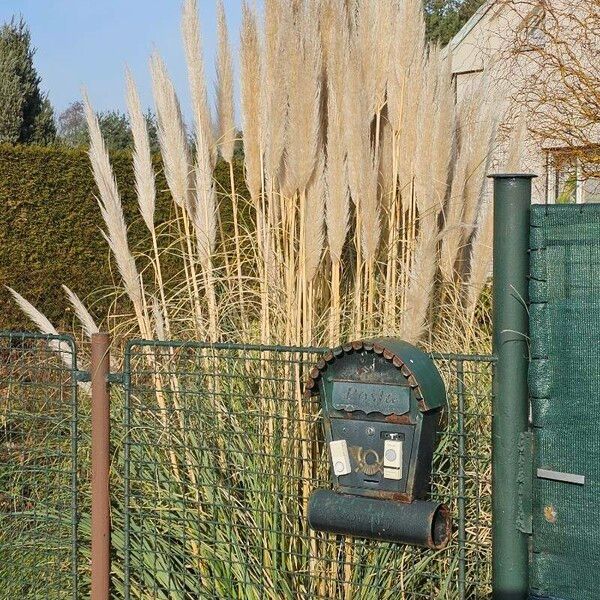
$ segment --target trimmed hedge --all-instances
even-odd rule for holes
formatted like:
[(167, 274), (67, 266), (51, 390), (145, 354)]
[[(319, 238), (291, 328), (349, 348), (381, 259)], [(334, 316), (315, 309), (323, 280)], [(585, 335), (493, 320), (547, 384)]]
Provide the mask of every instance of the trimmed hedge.
[[(0, 329), (32, 329), (32, 325), (12, 300), (4, 286), (11, 286), (38, 307), (59, 329), (70, 329), (72, 315), (60, 286), (65, 283), (83, 299), (92, 295), (92, 314), (101, 319), (105, 316), (111, 300), (108, 296), (117, 274), (101, 231), (103, 224), (95, 197), (96, 191), (86, 150), (45, 147), (0, 145), (0, 308)], [(113, 167), (121, 195), (126, 219), (130, 229), (130, 245), (137, 250), (151, 249), (149, 235), (139, 214), (133, 183), (130, 152), (118, 152), (111, 155)], [(171, 219), (173, 208), (158, 158), (156, 162), (158, 195), (156, 217), (157, 225)], [(216, 169), (217, 187), (223, 190), (229, 190), (229, 173), (227, 164), (220, 163)], [(242, 164), (236, 164), (236, 177), (239, 193), (244, 194)], [(227, 215), (222, 215), (225, 222), (230, 220)]]

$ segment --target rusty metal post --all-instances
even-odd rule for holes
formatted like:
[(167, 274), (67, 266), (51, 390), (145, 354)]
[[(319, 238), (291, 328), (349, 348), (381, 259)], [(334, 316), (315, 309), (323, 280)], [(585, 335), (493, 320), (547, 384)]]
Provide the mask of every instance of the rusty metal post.
[(91, 511), (91, 600), (108, 600), (110, 583), (110, 506), (109, 483), (110, 455), (110, 395), (108, 378), (110, 371), (109, 335), (105, 333), (97, 333), (92, 336), (91, 349), (92, 431), (91, 448), (92, 452), (91, 461), (92, 466), (91, 483), (92, 502)]

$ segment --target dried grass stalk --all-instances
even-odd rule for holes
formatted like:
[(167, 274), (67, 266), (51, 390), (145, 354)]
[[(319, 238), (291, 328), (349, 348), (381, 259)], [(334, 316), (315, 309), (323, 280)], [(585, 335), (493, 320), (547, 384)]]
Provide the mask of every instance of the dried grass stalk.
[(470, 263), (470, 275), (468, 283), (466, 287), (467, 294), (465, 306), (467, 315), (472, 320), (478, 302), (485, 285), (489, 279), (491, 274), (493, 250), (493, 202), (490, 200), (485, 206), (484, 210), (480, 217), (479, 223), (473, 241), (471, 258)]

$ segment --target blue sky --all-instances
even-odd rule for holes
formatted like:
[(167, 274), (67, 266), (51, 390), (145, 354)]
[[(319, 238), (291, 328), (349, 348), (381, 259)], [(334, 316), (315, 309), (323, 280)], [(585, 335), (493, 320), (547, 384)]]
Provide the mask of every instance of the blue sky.
[[(185, 65), (179, 29), (181, 0), (0, 0), (0, 23), (9, 20), (11, 16), (21, 14), (30, 28), (33, 44), (37, 49), (35, 64), (42, 79), (42, 89), (48, 91), (57, 115), (75, 100), (80, 99), (82, 86), (87, 87), (92, 103), (97, 110), (117, 109), (124, 110), (124, 68), (127, 63), (134, 73), (144, 105), (152, 106), (150, 80), (147, 65), (149, 55), (154, 48), (159, 50), (166, 62), (181, 98), (184, 111), (189, 116), (189, 99), (186, 80)], [(214, 62), (216, 43), (216, 12), (214, 0), (198, 0), (203, 33), (203, 40), (209, 89), (212, 96), (215, 81)], [(237, 49), (242, 0), (224, 0), (233, 46)]]

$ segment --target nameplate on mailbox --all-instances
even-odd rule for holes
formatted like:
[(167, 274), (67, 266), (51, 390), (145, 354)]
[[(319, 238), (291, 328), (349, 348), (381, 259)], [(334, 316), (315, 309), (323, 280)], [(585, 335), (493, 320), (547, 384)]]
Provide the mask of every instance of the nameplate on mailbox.
[(333, 381), (332, 404), (334, 409), (350, 412), (361, 411), (368, 414), (376, 412), (386, 415), (396, 414), (401, 415), (410, 411), (410, 387), (382, 383), (374, 384), (349, 381)]

